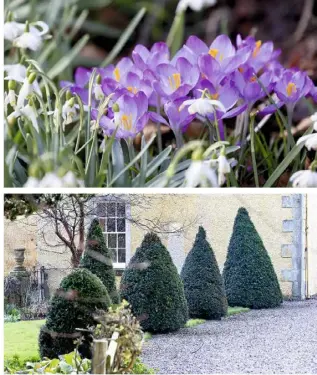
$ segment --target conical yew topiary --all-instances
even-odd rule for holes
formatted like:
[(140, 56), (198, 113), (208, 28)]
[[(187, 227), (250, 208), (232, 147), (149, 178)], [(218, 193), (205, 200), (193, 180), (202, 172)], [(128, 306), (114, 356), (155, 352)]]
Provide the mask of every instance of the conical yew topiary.
[(112, 256), (111, 252), (107, 247), (105, 241), (98, 219), (94, 219), (91, 223), (88, 231), (86, 243), (86, 248), (82, 258), (80, 262), (80, 266), (85, 268), (89, 270), (94, 274), (100, 278), (100, 279), (106, 287), (109, 295), (112, 301), (112, 303), (117, 304), (119, 303), (119, 295), (116, 288), (115, 278), (115, 274), (112, 263)]
[(219, 270), (218, 264), (212, 249), (206, 238), (206, 233), (203, 227), (200, 225), (193, 247), (187, 256), (181, 272), (181, 276), (184, 284), (185, 295), (187, 300), (190, 317), (194, 318), (211, 319), (220, 319), (227, 314), (227, 302), (223, 280)]
[(226, 261), (224, 267), (223, 275), (228, 302), (230, 306), (242, 306), (256, 309), (278, 307), (282, 302), (282, 295), (277, 277), (274, 270), (271, 260), (257, 231), (249, 216), (248, 211), (244, 208), (240, 208), (235, 219), (232, 236), (231, 237)]
[(121, 282), (121, 298), (127, 300), (131, 305), (133, 314), (139, 319), (142, 327), (145, 331), (154, 332), (165, 332), (174, 331), (184, 326), (188, 318), (188, 313), (187, 304), (184, 292), (184, 288), (180, 277), (169, 253), (157, 235), (153, 233), (150, 233), (145, 236), (141, 245), (136, 251), (122, 277)]
[[(42, 326), (39, 337), (39, 344), (41, 357), (56, 358), (60, 355), (70, 353), (76, 346), (74, 342), (79, 335), (75, 328), (80, 328), (85, 329), (94, 324), (93, 314), (97, 309), (102, 310), (107, 310), (111, 302), (106, 288), (99, 278), (86, 269), (76, 269), (62, 280), (59, 289), (53, 297), (50, 302), (45, 326)], [(89, 352), (89, 348), (82, 346), (82, 353), (87, 357)]]

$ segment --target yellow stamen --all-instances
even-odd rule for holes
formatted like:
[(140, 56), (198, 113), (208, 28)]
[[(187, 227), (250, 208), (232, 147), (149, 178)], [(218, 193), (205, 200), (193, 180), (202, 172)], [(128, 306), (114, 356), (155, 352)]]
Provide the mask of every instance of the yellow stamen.
[(211, 99), (218, 100), (219, 96), (219, 94), (217, 93), (213, 94), (210, 95)]
[(257, 80), (255, 76), (253, 76), (250, 78), (250, 82), (256, 82)]
[(120, 71), (119, 68), (115, 68), (113, 73), (116, 81), (119, 82), (121, 77), (120, 75)]
[(137, 94), (138, 90), (136, 87), (128, 86), (127, 89), (128, 91), (134, 94)]
[(214, 58), (216, 58), (219, 52), (219, 50), (217, 49), (210, 49), (209, 51), (209, 55), (210, 55)]
[(126, 130), (131, 130), (132, 128), (132, 114), (129, 115), (123, 114), (121, 118), (121, 123), (122, 127)]
[(292, 82), (291, 82), (287, 85), (286, 89), (287, 95), (290, 96), (295, 93), (296, 93), (297, 89), (295, 84)]
[(262, 45), (262, 41), (260, 40), (256, 42), (256, 46), (253, 52), (253, 57), (256, 57), (260, 51), (260, 49)]
[(243, 67), (239, 67), (238, 69), (240, 73), (243, 73), (244, 72), (244, 68)]
[(180, 87), (181, 83), (181, 77), (179, 73), (174, 73), (170, 78), (169, 76), (169, 81), (170, 87), (174, 90), (178, 89)]

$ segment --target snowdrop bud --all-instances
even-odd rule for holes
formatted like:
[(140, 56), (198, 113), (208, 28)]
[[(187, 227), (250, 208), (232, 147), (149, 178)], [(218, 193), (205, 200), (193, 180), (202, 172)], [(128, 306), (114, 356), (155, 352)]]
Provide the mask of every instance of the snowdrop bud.
[(96, 82), (99, 86), (101, 84), (102, 78), (100, 74), (98, 74), (96, 78)]
[(73, 107), (75, 104), (75, 99), (73, 96), (72, 98), (68, 100), (68, 103), (69, 107)]
[(193, 152), (191, 156), (191, 159), (194, 161), (199, 161), (203, 160), (203, 151), (201, 147), (200, 147), (193, 151)]
[(36, 73), (30, 73), (32, 74), (28, 75), (28, 80), (29, 84), (31, 84), (35, 81), (36, 77)]
[(9, 90), (13, 90), (13, 92), (16, 88), (16, 82), (13, 80), (9, 80), (8, 86)]
[(112, 107), (113, 112), (119, 112), (120, 110), (119, 105), (116, 103), (114, 103)]
[(66, 100), (70, 100), (73, 96), (71, 92), (68, 90), (66, 93)]
[(219, 185), (223, 185), (225, 183), (226, 179), (226, 174), (230, 173), (231, 169), (230, 164), (227, 159), (226, 156), (225, 148), (223, 147), (221, 150), (220, 155), (218, 159), (218, 181)]

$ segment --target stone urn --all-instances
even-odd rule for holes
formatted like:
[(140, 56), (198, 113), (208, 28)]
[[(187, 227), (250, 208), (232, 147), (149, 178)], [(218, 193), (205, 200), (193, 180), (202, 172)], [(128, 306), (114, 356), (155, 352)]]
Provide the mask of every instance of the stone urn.
[(14, 256), (16, 263), (15, 267), (13, 269), (10, 274), (12, 274), (17, 277), (24, 277), (29, 275), (28, 271), (26, 269), (23, 264), (24, 264), (25, 256), (25, 248), (16, 248), (18, 249), (14, 249)]

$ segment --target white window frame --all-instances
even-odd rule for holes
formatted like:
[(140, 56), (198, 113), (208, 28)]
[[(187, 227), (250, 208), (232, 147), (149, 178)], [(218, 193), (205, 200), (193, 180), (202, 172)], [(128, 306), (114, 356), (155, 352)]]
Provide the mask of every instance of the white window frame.
[[(102, 230), (103, 235), (110, 233), (118, 234), (119, 233), (125, 233), (125, 257), (126, 261), (125, 263), (121, 262), (113, 262), (113, 268), (116, 270), (121, 270), (125, 269), (130, 260), (132, 255), (131, 252), (131, 224), (129, 219), (131, 214), (131, 209), (130, 204), (126, 202), (106, 199), (103, 199), (97, 198), (95, 202), (95, 209), (97, 209), (98, 202), (99, 203), (125, 203), (125, 232), (107, 232), (106, 229), (106, 224), (105, 226)], [(103, 219), (101, 218), (107, 219), (108, 216), (99, 216), (95, 210), (96, 213), (95, 216), (98, 220)], [(109, 249), (107, 241), (107, 239), (106, 242), (107, 246)]]

